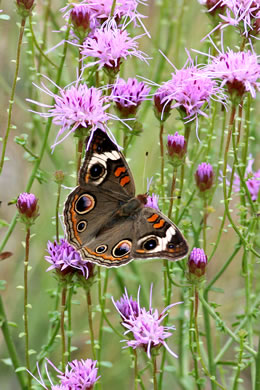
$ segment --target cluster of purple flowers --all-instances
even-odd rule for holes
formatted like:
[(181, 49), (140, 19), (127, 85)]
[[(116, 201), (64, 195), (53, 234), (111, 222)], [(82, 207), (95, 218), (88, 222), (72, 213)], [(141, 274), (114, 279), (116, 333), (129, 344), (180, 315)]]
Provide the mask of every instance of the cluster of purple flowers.
[(164, 326), (162, 323), (164, 319), (168, 314), (167, 311), (172, 307), (182, 302), (180, 302), (169, 305), (159, 314), (158, 310), (152, 308), (152, 286), (151, 284), (149, 310), (140, 306), (140, 302), (139, 298), (140, 292), (140, 286), (138, 292), (137, 301), (133, 300), (132, 296), (129, 298), (127, 290), (125, 288), (125, 293), (118, 302), (112, 298), (114, 304), (122, 319), (122, 326), (127, 329), (124, 334), (129, 336), (125, 341), (128, 347), (135, 349), (140, 348), (144, 349), (147, 354), (148, 358), (151, 358), (152, 349), (164, 346), (174, 357), (178, 357), (168, 346), (165, 341), (165, 340), (173, 334), (169, 330), (175, 330), (175, 326)]

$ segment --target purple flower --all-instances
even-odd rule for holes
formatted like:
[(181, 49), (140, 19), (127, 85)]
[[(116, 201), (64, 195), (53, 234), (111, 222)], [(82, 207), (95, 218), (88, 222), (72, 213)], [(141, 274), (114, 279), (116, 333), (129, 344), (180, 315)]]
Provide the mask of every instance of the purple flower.
[[(258, 197), (258, 195), (260, 188), (260, 169), (256, 172), (254, 172), (252, 168), (254, 161), (254, 159), (250, 159), (248, 163), (248, 165), (245, 172), (245, 179), (247, 187), (251, 195), (252, 201), (256, 201)], [(234, 177), (233, 188), (235, 192), (239, 192), (240, 190), (241, 185), (240, 184), (240, 180), (239, 176), (235, 173)]]
[(112, 21), (103, 24), (101, 28), (96, 30), (93, 37), (89, 37), (84, 41), (81, 53), (84, 58), (89, 57), (93, 57), (97, 59), (93, 62), (90, 63), (86, 66), (91, 66), (97, 64), (99, 65), (98, 69), (105, 67), (105, 69), (112, 71), (116, 74), (118, 72), (123, 59), (127, 60), (127, 57), (135, 56), (136, 57), (147, 62), (148, 57), (142, 52), (138, 50), (138, 45), (137, 40), (139, 36), (131, 38), (127, 31), (118, 28), (113, 19)]
[(140, 307), (139, 298), (140, 287), (138, 293), (137, 310), (134, 312), (131, 307), (129, 301), (124, 300), (124, 304), (123, 307), (126, 312), (125, 305), (129, 304), (129, 310), (127, 311), (128, 317), (125, 317), (123, 313), (119, 309), (117, 305), (112, 298), (114, 304), (120, 315), (123, 319), (122, 325), (127, 329), (124, 334), (129, 336), (130, 339), (124, 340), (128, 346), (134, 349), (139, 348), (143, 348), (147, 354), (148, 358), (151, 359), (151, 349), (163, 346), (175, 357), (177, 356), (168, 346), (164, 340), (173, 334), (168, 330), (175, 330), (174, 326), (167, 327), (161, 324), (164, 319), (168, 314), (167, 310), (179, 303), (169, 305), (159, 314), (157, 309), (152, 309), (152, 286), (151, 284), (150, 297), (150, 305), (149, 310)]
[(197, 248), (193, 248), (191, 252), (189, 257), (188, 262), (189, 273), (192, 274), (197, 275), (195, 276), (200, 277), (205, 274), (205, 271), (207, 263), (207, 257), (203, 249)]
[(177, 158), (177, 160), (181, 160), (183, 158), (187, 151), (187, 144), (185, 139), (183, 135), (178, 134), (178, 132), (177, 132), (173, 135), (168, 135), (167, 144), (168, 153), (171, 158)]
[[(132, 316), (138, 316), (140, 312), (140, 307), (137, 301), (133, 300), (132, 296), (131, 295), (129, 299), (128, 293), (126, 287), (125, 290), (125, 294), (119, 299), (121, 300), (113, 301), (113, 302), (116, 308), (121, 316), (124, 320), (128, 319)], [(138, 291), (138, 297), (139, 295), (140, 287)]]
[(230, 49), (225, 53), (221, 53), (216, 57), (212, 57), (212, 62), (205, 68), (210, 78), (221, 79), (221, 87), (226, 86), (231, 95), (234, 93), (241, 97), (246, 92), (250, 92), (254, 99), (256, 96), (256, 90), (260, 90), (260, 83), (257, 81), (260, 76), (260, 64), (258, 64), (258, 57), (256, 54), (249, 51), (245, 52), (234, 52)]
[(136, 115), (137, 110), (140, 105), (142, 101), (146, 99), (150, 91), (150, 88), (146, 86), (144, 82), (139, 82), (134, 78), (130, 78), (126, 80), (119, 78), (114, 85), (113, 89), (111, 94), (122, 117), (127, 117)]
[(195, 173), (195, 178), (197, 186), (201, 192), (203, 192), (211, 188), (213, 184), (213, 179), (214, 175), (212, 165), (205, 162), (204, 162), (200, 164), (199, 165)]
[(225, 6), (226, 10), (225, 15), (220, 15), (220, 17), (224, 22), (218, 26), (224, 27), (230, 25), (238, 27), (247, 38), (250, 35), (258, 34), (260, 29), (259, 20), (260, 22), (260, 5), (259, 0), (220, 0), (219, 2), (221, 6)]
[(69, 389), (82, 390), (88, 390), (92, 389), (94, 385), (101, 376), (97, 377), (97, 370), (96, 365), (97, 361), (93, 361), (90, 359), (85, 360), (81, 359), (82, 360), (74, 360), (68, 363), (65, 369), (65, 373), (57, 376), (60, 378), (61, 384), (63, 386), (68, 386)]
[[(49, 360), (47, 360), (48, 364), (51, 365), (58, 374), (57, 377), (60, 381), (60, 384), (54, 385), (50, 376), (47, 365), (46, 363), (45, 366), (46, 374), (50, 382), (51, 390), (91, 390), (100, 377), (101, 376), (97, 377), (97, 370), (96, 365), (97, 361), (93, 361), (90, 359), (85, 360), (81, 359), (82, 360), (74, 360), (66, 365), (65, 370), (65, 374), (61, 371)], [(36, 378), (32, 373), (30, 373), (33, 377), (44, 389), (48, 389), (43, 380), (38, 364), (37, 365), (38, 375), (40, 379)]]
[(168, 97), (171, 93), (170, 86), (170, 82), (164, 82), (157, 90), (154, 95), (154, 109), (155, 115), (157, 119), (163, 122), (168, 118), (170, 114), (171, 108), (172, 99)]
[(89, 262), (82, 261), (79, 253), (65, 240), (61, 238), (60, 243), (48, 241), (47, 249), (49, 253), (49, 256), (45, 256), (45, 260), (47, 261), (52, 265), (46, 270), (49, 271), (55, 269), (60, 273), (64, 275), (70, 273), (74, 273), (80, 271), (87, 280), (92, 273), (93, 269), (93, 264)]
[(221, 0), (198, 0), (201, 5), (205, 6), (208, 10), (208, 12), (212, 15), (213, 15), (218, 11), (223, 9), (225, 7), (221, 4)]
[(157, 195), (153, 193), (152, 196), (147, 195), (146, 204), (145, 202), (144, 207), (149, 207), (153, 208), (157, 210), (160, 210), (158, 205), (159, 195)]
[(38, 217), (39, 213), (38, 214), (39, 207), (37, 203), (38, 201), (34, 194), (30, 193), (21, 193), (18, 198), (17, 201), (16, 205), (19, 212), (21, 218), (24, 223), (33, 223), (34, 220)]
[[(49, 108), (48, 112), (46, 113), (39, 112), (38, 114), (46, 118), (53, 117), (53, 123), (60, 126), (53, 148), (67, 138), (70, 134), (74, 132), (79, 128), (88, 128), (93, 131), (97, 129), (98, 127), (103, 129), (110, 118), (117, 119), (117, 118), (106, 112), (109, 106), (107, 97), (102, 95), (102, 91), (94, 87), (89, 87), (85, 84), (77, 84), (63, 89), (59, 88), (59, 92), (58, 96), (53, 93), (43, 84), (44, 89), (40, 89), (52, 97), (55, 102), (53, 106), (47, 105), (28, 99), (26, 100), (40, 106)], [(65, 134), (61, 139), (60, 137), (65, 133)]]

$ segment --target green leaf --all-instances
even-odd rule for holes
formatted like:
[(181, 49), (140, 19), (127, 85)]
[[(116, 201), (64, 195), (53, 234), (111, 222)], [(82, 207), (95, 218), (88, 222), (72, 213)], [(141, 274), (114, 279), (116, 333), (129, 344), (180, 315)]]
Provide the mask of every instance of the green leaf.
[(0, 219), (0, 228), (4, 227), (8, 227), (9, 225), (9, 223), (2, 219)]
[(100, 365), (104, 367), (111, 368), (113, 367), (113, 364), (109, 361), (102, 361), (101, 360)]
[(5, 290), (7, 282), (4, 280), (0, 280), (0, 290)]
[(8, 366), (12, 366), (12, 362), (10, 358), (4, 358), (6, 359), (1, 359), (1, 360), (4, 364)]
[(26, 367), (22, 366), (18, 368), (14, 371), (17, 372), (27, 371)]

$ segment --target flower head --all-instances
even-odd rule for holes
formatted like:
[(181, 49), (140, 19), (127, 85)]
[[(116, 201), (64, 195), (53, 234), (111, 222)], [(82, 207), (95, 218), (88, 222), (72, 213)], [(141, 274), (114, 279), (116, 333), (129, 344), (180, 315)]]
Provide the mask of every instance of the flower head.
[(145, 202), (144, 207), (149, 207), (153, 208), (157, 210), (159, 210), (158, 199), (159, 201), (159, 195), (157, 195), (153, 193), (152, 196), (148, 195), (146, 200), (146, 204)]
[(213, 57), (211, 62), (205, 69), (208, 73), (209, 77), (221, 80), (221, 87), (226, 86), (230, 94), (241, 97), (246, 92), (250, 92), (254, 99), (256, 95), (256, 90), (260, 90), (260, 82), (258, 80), (260, 76), (260, 65), (258, 62), (258, 58), (256, 54), (249, 51), (245, 52), (234, 52), (230, 49), (224, 53), (220, 53), (217, 57)]
[(102, 95), (102, 91), (94, 87), (89, 87), (85, 84), (76, 84), (63, 89), (59, 88), (59, 94), (54, 94), (44, 85), (43, 91), (49, 95), (52, 96), (55, 102), (53, 106), (48, 106), (44, 104), (28, 99), (28, 101), (41, 106), (50, 108), (47, 113), (38, 113), (43, 117), (53, 117), (53, 123), (60, 126), (53, 148), (67, 138), (70, 134), (74, 132), (79, 128), (85, 128), (90, 129), (93, 131), (98, 128), (104, 128), (108, 120), (111, 116), (106, 111), (110, 105), (108, 102), (107, 97)]
[(19, 14), (23, 17), (26, 17), (30, 15), (32, 10), (34, 6), (34, 0), (16, 0), (17, 9)]
[[(96, 365), (97, 361), (94, 361), (90, 359), (85, 360), (81, 359), (82, 360), (74, 360), (66, 365), (65, 370), (65, 374), (61, 371), (49, 360), (47, 360), (48, 364), (53, 367), (58, 374), (56, 378), (60, 380), (60, 383), (55, 385), (53, 383), (49, 373), (47, 363), (45, 366), (46, 374), (50, 382), (51, 390), (91, 390), (100, 377), (101, 376), (97, 377), (97, 370)], [(37, 364), (38, 375), (40, 379), (31, 374), (36, 381), (45, 389), (47, 389), (39, 369), (39, 365)]]
[(20, 217), (24, 223), (28, 224), (32, 224), (39, 214), (38, 211), (39, 210), (38, 201), (34, 194), (30, 193), (21, 193), (18, 198), (17, 201), (16, 205), (20, 215)]
[(199, 165), (195, 173), (195, 178), (197, 186), (201, 192), (203, 192), (210, 189), (212, 187), (214, 175), (212, 165), (205, 162), (204, 162), (200, 164)]
[(170, 114), (171, 108), (172, 99), (169, 96), (171, 95), (170, 82), (164, 82), (157, 90), (154, 95), (154, 110), (156, 118), (160, 121), (164, 122), (168, 118)]
[(259, 0), (220, 0), (219, 3), (221, 6), (226, 7), (226, 12), (219, 17), (224, 21), (219, 25), (224, 27), (229, 25), (238, 27), (242, 33), (247, 37), (250, 35), (254, 35), (259, 33), (260, 29), (259, 20), (260, 22), (260, 4)]
[(187, 144), (185, 139), (183, 135), (179, 135), (177, 131), (174, 135), (168, 135), (167, 143), (167, 147), (169, 156), (172, 160), (178, 160), (175, 162), (180, 162), (183, 158), (187, 151)]
[(81, 359), (82, 360), (74, 360), (68, 363), (65, 369), (65, 373), (57, 376), (60, 378), (60, 382), (62, 386), (68, 386), (69, 389), (88, 390), (92, 389), (94, 385), (101, 376), (97, 377), (97, 372), (98, 370), (96, 366), (97, 361), (93, 361), (90, 359), (85, 360)]
[(126, 313), (125, 305), (128, 305), (129, 310), (127, 311), (128, 317), (124, 316), (115, 302), (113, 301), (116, 308), (123, 319), (122, 325), (127, 329), (124, 334), (129, 336), (130, 339), (124, 340), (128, 346), (134, 349), (139, 348), (143, 348), (147, 354), (148, 358), (151, 358), (151, 352), (153, 348), (157, 348), (164, 346), (174, 357), (178, 356), (172, 351), (171, 351), (164, 340), (173, 334), (168, 330), (175, 330), (174, 326), (169, 327), (163, 326), (162, 322), (167, 315), (167, 310), (176, 304), (172, 304), (164, 309), (160, 315), (157, 309), (152, 309), (152, 287), (151, 285), (150, 298), (150, 305), (149, 310), (140, 307), (139, 298), (139, 293), (138, 291), (137, 312), (132, 310), (131, 302), (124, 300), (124, 311)]
[(46, 261), (47, 261), (52, 265), (46, 270), (49, 271), (55, 269), (60, 273), (64, 275), (70, 273), (81, 272), (87, 280), (88, 279), (93, 270), (93, 264), (85, 261), (82, 261), (79, 253), (65, 240), (61, 238), (60, 243), (48, 241), (47, 249), (49, 253), (49, 256), (45, 256)]
[(203, 249), (198, 248), (194, 248), (191, 252), (189, 257), (188, 262), (189, 273), (192, 274), (196, 275), (196, 277), (200, 277), (204, 275), (207, 263), (207, 257)]
[(150, 88), (146, 86), (144, 82), (139, 82), (134, 78), (130, 78), (126, 81), (123, 79), (119, 78), (114, 85), (111, 95), (113, 96), (113, 100), (115, 101), (117, 108), (120, 113), (122, 117), (126, 117), (133, 116), (136, 114), (138, 108), (143, 100), (145, 100), (150, 91)]
[(115, 301), (114, 304), (119, 312), (123, 319), (127, 319), (131, 316), (138, 316), (140, 311), (140, 307), (137, 301), (133, 300), (132, 296), (129, 297), (126, 288), (125, 289), (125, 293), (120, 299), (120, 300)]
[(114, 75), (118, 72), (123, 59), (126, 60), (130, 56), (134, 56), (147, 62), (147, 56), (138, 49), (138, 44), (137, 39), (140, 37), (131, 38), (126, 30), (118, 28), (113, 20), (108, 23), (104, 23), (101, 28), (96, 30), (93, 37), (89, 37), (84, 41), (81, 53), (83, 57), (93, 57), (97, 59), (89, 65), (99, 64), (98, 69), (104, 68), (109, 71), (113, 71)]

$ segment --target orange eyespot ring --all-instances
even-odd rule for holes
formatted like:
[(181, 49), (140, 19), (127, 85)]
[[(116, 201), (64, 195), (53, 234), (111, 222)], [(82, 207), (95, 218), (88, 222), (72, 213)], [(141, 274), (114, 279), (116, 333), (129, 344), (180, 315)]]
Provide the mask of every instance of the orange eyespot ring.
[(124, 256), (131, 252), (132, 243), (128, 240), (122, 240), (115, 246), (114, 247), (112, 251), (112, 255), (115, 257), (119, 258)]
[(85, 214), (87, 213), (94, 208), (95, 204), (95, 200), (93, 196), (89, 194), (82, 194), (77, 201), (75, 205), (75, 211), (79, 214)]

